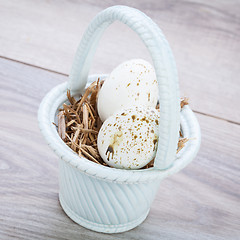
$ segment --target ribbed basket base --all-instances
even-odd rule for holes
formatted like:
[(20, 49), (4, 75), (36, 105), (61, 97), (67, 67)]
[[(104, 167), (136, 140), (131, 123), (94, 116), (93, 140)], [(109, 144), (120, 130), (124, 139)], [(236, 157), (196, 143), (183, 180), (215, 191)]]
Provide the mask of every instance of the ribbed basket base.
[(108, 233), (118, 233), (127, 231), (132, 229), (136, 227), (142, 223), (146, 218), (149, 212), (149, 210), (143, 215), (139, 218), (131, 222), (130, 222), (123, 224), (114, 225), (100, 224), (93, 222), (91, 222), (83, 218), (72, 211), (68, 206), (61, 195), (60, 193), (59, 195), (59, 199), (61, 206), (66, 214), (75, 222), (84, 227), (97, 232)]

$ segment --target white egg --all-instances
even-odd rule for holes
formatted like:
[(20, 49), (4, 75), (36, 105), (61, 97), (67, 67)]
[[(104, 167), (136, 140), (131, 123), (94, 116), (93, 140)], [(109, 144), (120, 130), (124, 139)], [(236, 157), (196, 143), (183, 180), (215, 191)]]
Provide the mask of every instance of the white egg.
[(143, 167), (151, 161), (155, 157), (158, 139), (158, 124), (159, 114), (157, 110), (151, 107), (146, 108), (144, 107), (133, 107), (128, 109), (122, 110), (109, 117), (103, 124), (99, 132), (97, 143), (99, 152), (103, 160), (109, 165), (116, 168), (133, 169), (138, 169)]
[(121, 64), (113, 70), (105, 81), (99, 93), (98, 98), (98, 112), (100, 117), (103, 122), (115, 112), (121, 109), (126, 108), (133, 106), (141, 105), (147, 107), (151, 107), (155, 108), (158, 98), (158, 88), (155, 71), (152, 65), (146, 61), (141, 59), (134, 59), (125, 62)]

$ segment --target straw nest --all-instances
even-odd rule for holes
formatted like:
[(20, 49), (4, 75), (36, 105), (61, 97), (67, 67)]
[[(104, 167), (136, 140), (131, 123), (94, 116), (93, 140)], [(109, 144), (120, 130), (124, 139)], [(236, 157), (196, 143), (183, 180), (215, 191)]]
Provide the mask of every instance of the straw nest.
[[(77, 100), (71, 95), (69, 91), (67, 92), (67, 96), (69, 103), (67, 104), (64, 103), (62, 108), (59, 109), (58, 120), (58, 132), (63, 141), (74, 151), (80, 156), (82, 156), (96, 163), (109, 167), (102, 159), (98, 152), (97, 145), (97, 139), (98, 133), (101, 127), (102, 123), (98, 114), (97, 107), (97, 99), (98, 93), (104, 81), (100, 81), (99, 79), (92, 83), (86, 90), (83, 96), (82, 96)], [(185, 144), (189, 139), (183, 137), (182, 133), (180, 131), (180, 137), (179, 139), (177, 153), (185, 146)], [(181, 101), (181, 108), (188, 103), (188, 99), (184, 97)], [(153, 167), (154, 159), (144, 167), (144, 168), (148, 168)], [(157, 105), (157, 108), (159, 112), (159, 105)]]

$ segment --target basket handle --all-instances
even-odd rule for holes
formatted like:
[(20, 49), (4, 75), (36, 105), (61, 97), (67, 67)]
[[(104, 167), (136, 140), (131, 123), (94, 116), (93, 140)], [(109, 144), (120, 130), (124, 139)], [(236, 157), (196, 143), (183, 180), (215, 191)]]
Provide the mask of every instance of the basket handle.
[(138, 34), (148, 49), (152, 58), (157, 78), (159, 90), (160, 111), (159, 128), (159, 136), (158, 147), (154, 165), (154, 168), (163, 169), (169, 168), (172, 164), (176, 157), (176, 152), (179, 135), (180, 121), (180, 104), (178, 80), (175, 62), (169, 45), (163, 34), (157, 25), (148, 17), (143, 13), (136, 9), (124, 6), (114, 6), (106, 9), (97, 15), (90, 24), (85, 32), (77, 50), (72, 67), (68, 84), (68, 88), (73, 92), (83, 92), (86, 84), (91, 63), (99, 41), (105, 29), (112, 23), (117, 20), (127, 25)]

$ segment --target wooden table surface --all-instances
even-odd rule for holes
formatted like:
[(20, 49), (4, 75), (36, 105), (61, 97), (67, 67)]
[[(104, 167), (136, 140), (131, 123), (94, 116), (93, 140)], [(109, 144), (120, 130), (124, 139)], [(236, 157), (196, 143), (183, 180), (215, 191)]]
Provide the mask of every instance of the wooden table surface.
[[(52, 0), (36, 1), (24, 0), (20, 1), (14, 0), (8, 1), (0, 0), (0, 94), (1, 98), (0, 115), (0, 239), (145, 239), (240, 239), (240, 233), (240, 173), (240, 109), (239, 105), (240, 79), (240, 1), (207, 0), (169, 1), (165, 0), (113, 1), (98, 1), (92, 0), (82, 1)], [(120, 234), (101, 234), (86, 229), (76, 224), (66, 216), (58, 202), (58, 159), (48, 147), (40, 133), (37, 122), (37, 110), (42, 98), (52, 87), (67, 80), (75, 52), (84, 31), (91, 20), (100, 10), (117, 3), (128, 5), (140, 9), (152, 18), (164, 32), (172, 48), (178, 66), (181, 94), (190, 97), (190, 103), (200, 123), (202, 132), (202, 144), (199, 154), (189, 166), (179, 173), (167, 179), (161, 184), (149, 215), (143, 224), (133, 230)], [(107, 73), (124, 60), (140, 57), (150, 61), (150, 56), (139, 38), (123, 24), (114, 23), (106, 32), (101, 40), (90, 73)]]

